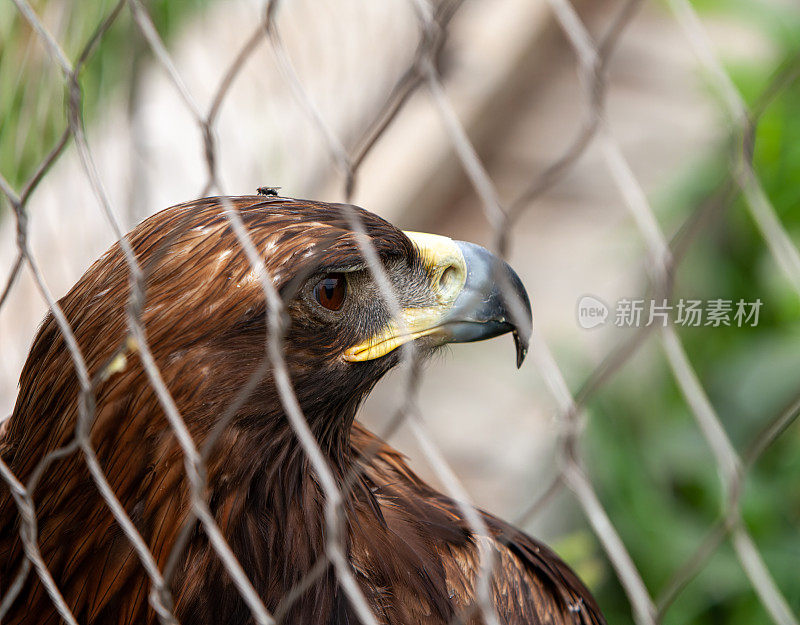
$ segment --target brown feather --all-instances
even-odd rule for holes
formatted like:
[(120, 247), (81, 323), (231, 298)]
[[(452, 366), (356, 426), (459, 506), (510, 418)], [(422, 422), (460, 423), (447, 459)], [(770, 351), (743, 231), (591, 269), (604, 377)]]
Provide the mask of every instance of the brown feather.
[[(475, 605), (478, 541), (486, 541), (497, 555), (492, 590), (502, 623), (604, 623), (596, 604), (578, 578), (549, 549), (487, 514), (488, 536), (474, 536), (453, 502), (430, 488), (409, 469), (403, 457), (353, 422), (358, 406), (379, 378), (398, 361), (396, 353), (359, 366), (343, 362), (340, 351), (373, 333), (388, 316), (375, 285), (370, 281), (346, 215), (341, 206), (271, 197), (205, 198), (167, 209), (140, 224), (127, 238), (145, 274), (145, 303), (140, 316), (156, 363), (197, 446), (202, 447), (243, 386), (265, 360), (266, 306), (260, 283), (229, 226), (224, 211), (238, 209), (276, 287), (285, 299), (290, 324), (285, 337), (285, 357), (302, 410), (345, 492), (345, 540), (352, 569), (379, 622), (389, 624), (483, 622)], [(252, 623), (252, 616), (198, 523), (192, 520), (183, 453), (135, 351), (128, 351), (126, 366), (106, 379), (97, 377), (123, 343), (130, 286), (128, 267), (118, 244), (97, 261), (60, 302), (96, 385), (90, 438), (106, 478), (163, 570), (185, 523), (190, 535), (170, 584), (176, 617), (184, 624)], [(358, 623), (330, 565), (289, 602), (285, 601), (325, 556), (324, 494), (287, 420), (269, 366), (213, 445), (207, 464), (207, 500), (219, 527), (267, 607), (290, 623)], [(91, 477), (80, 451), (52, 462), (34, 490), (41, 555), (79, 623), (156, 623), (158, 618), (148, 601), (151, 583), (129, 541), (112, 516)], [(22, 373), (16, 406), (0, 443), (0, 455), (24, 483), (44, 456), (73, 440), (78, 416), (79, 385), (68, 348), (51, 314), (39, 330)], [(419, 298), (420, 262), (407, 236), (380, 218), (354, 207), (401, 297)], [(318, 316), (303, 302), (307, 278), (333, 269), (351, 271), (362, 313), (335, 322)], [(0, 489), (0, 593), (6, 593), (24, 558), (18, 509), (7, 488)], [(58, 623), (56, 609), (33, 571), (30, 572), (4, 623)]]

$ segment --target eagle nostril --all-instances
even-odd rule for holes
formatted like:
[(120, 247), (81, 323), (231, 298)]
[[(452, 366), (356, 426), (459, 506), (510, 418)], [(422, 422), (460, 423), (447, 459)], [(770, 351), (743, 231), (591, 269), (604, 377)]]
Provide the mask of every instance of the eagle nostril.
[(438, 291), (444, 295), (449, 294), (456, 286), (459, 280), (458, 276), (459, 272), (457, 267), (454, 265), (449, 265), (444, 269), (439, 278), (438, 283)]

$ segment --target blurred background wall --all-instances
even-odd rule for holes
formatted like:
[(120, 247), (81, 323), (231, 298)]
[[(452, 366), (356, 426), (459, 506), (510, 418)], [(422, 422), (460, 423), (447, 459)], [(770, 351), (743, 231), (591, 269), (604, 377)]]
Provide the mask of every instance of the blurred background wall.
[[(763, 301), (757, 327), (678, 327), (678, 336), (733, 448), (746, 459), (758, 441), (768, 442), (748, 466), (741, 506), (744, 522), (790, 612), (800, 613), (800, 434), (791, 409), (800, 389), (800, 300), (763, 239), (735, 183), (743, 146), (753, 146), (755, 170), (789, 240), (800, 244), (800, 7), (792, 0), (698, 0), (694, 5), (713, 53), (746, 101), (757, 129), (751, 142), (728, 112), (724, 93), (700, 62), (675, 7), (656, 1), (584, 0), (572, 5), (594, 42), (606, 41), (601, 98), (595, 101), (554, 1), (470, 0), (433, 4), (442, 29), (435, 62), (445, 94), (505, 206), (517, 210), (505, 251), (533, 297), (536, 339), (533, 356), (516, 371), (509, 339), (456, 347), (426, 368), (419, 404), (437, 443), (477, 504), (546, 539), (586, 578), (612, 623), (633, 622), (629, 599), (581, 506), (557, 478), (563, 466), (564, 416), (547, 376), (548, 345), (570, 388), (582, 401), (580, 459), (665, 623), (762, 623), (783, 613), (765, 603), (724, 531), (714, 543), (714, 529), (728, 509), (717, 462), (671, 369), (657, 333), (615, 326), (615, 305), (622, 299), (654, 296), (649, 251), (613, 169), (613, 154), (623, 156), (666, 238), (677, 237), (671, 299)], [(263, 4), (252, 0), (153, 1), (144, 5), (187, 94), (187, 102), (125, 3), (39, 0), (31, 6), (73, 63), (104, 18), (114, 17), (79, 75), (86, 133), (105, 193), (126, 229), (162, 208), (209, 193), (250, 194), (260, 185), (280, 186), (282, 195), (358, 203), (405, 229), (427, 230), (495, 247), (498, 240), (431, 92), (424, 84), (409, 93), (374, 144), (364, 141), (414, 62), (422, 34), (414, 3), (404, 0), (297, 0), (281, 4), (273, 17), (279, 52), (262, 30)], [(11, 2), (0, 5), (0, 174), (19, 193), (68, 127), (64, 79), (41, 40)], [(114, 240), (73, 142), (69, 141), (34, 191), (27, 206), (31, 247), (54, 294), (59, 298)], [(12, 411), (19, 372), (46, 306), (26, 268), (11, 285), (0, 310), (0, 419)], [(363, 410), (362, 420), (380, 432), (401, 400), (402, 373), (382, 381)], [(0, 267), (4, 286), (17, 256), (15, 221), (7, 201), (0, 210)], [(590, 330), (580, 327), (577, 301), (587, 294), (610, 306), (606, 322)], [(405, 427), (390, 437), (427, 479), (438, 479)], [(213, 179), (201, 126), (212, 110)], [(350, 182), (335, 154), (362, 155)], [(287, 77), (280, 54), (292, 64), (295, 78)], [(780, 432), (758, 438), (778, 423)]]

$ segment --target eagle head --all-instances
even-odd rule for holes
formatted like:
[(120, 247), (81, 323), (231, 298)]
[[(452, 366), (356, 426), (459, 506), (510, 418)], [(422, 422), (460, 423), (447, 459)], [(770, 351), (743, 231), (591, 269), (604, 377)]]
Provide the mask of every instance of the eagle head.
[[(321, 444), (329, 445), (348, 429), (358, 405), (382, 375), (399, 362), (404, 347), (412, 344), (421, 357), (447, 343), (473, 341), (513, 332), (519, 367), (525, 355), (532, 327), (530, 302), (518, 276), (508, 265), (479, 246), (436, 235), (401, 231), (376, 215), (357, 207), (264, 196), (203, 199), (171, 207), (143, 221), (127, 238), (143, 274), (142, 305), (138, 314), (158, 369), (193, 437), (201, 445), (221, 416), (234, 405), (233, 432), (255, 429), (270, 437), (286, 426), (266, 347), (269, 336), (264, 279), (268, 279), (284, 301), (283, 354), (298, 402)], [(169, 438), (168, 429), (138, 415), (162, 414), (158, 398), (134, 349), (119, 352), (129, 326), (126, 314), (131, 298), (130, 266), (117, 243), (90, 268), (60, 303), (93, 379), (96, 410), (91, 434), (114, 445), (129, 437)], [(35, 341), (21, 377), (15, 415), (36, 413), (68, 425), (50, 433), (46, 447), (54, 448), (69, 441), (78, 409), (78, 386), (71, 355), (52, 315), (48, 315)], [(237, 210), (263, 263), (262, 268), (251, 265), (225, 214)], [(24, 455), (32, 434), (19, 431), (25, 419), (15, 418), (10, 425), (17, 455)], [(375, 276), (363, 254), (371, 245), (383, 270)], [(393, 297), (383, 295), (387, 285)]]
[[(182, 527), (193, 522), (182, 447), (166, 416), (145, 359), (151, 357), (196, 446), (204, 452), (209, 505), (227, 540), (264, 592), (273, 594), (310, 569), (324, 542), (320, 494), (286, 414), (268, 348), (274, 338), (266, 294), (271, 289), (282, 298), (281, 353), (294, 392), (311, 429), (340, 477), (353, 453), (349, 435), (359, 403), (411, 344), (422, 357), (446, 343), (474, 341), (513, 332), (519, 365), (524, 358), (532, 328), (530, 303), (519, 278), (508, 265), (481, 247), (435, 235), (401, 231), (379, 217), (357, 207), (265, 196), (202, 199), (169, 208), (143, 221), (126, 237), (142, 276), (133, 282), (129, 260), (118, 243), (95, 262), (59, 303), (92, 381), (91, 411), (85, 412), (72, 350), (52, 315), (48, 315), (37, 335), (21, 375), (17, 403), (0, 446), (2, 459), (23, 483), (48, 453), (53, 464), (41, 474), (35, 491), (42, 551), (69, 604), (93, 622), (102, 622), (126, 600), (130, 615), (144, 614), (144, 594), (128, 590), (146, 579), (98, 492), (81, 453), (50, 454), (73, 441), (81, 417), (105, 479), (147, 543), (160, 567), (165, 567)], [(215, 584), (226, 578), (200, 532), (186, 546), (186, 565), (176, 579), (184, 612), (221, 592)], [(13, 499), (6, 493), (0, 500), (0, 555), (4, 555), (0, 579), (9, 580), (24, 556), (17, 535), (18, 514)], [(251, 263), (229, 219), (231, 210), (239, 215), (262, 264)], [(18, 605), (50, 605), (40, 585), (29, 585)], [(121, 573), (105, 576), (91, 559), (108, 552)], [(132, 339), (130, 320), (136, 315), (149, 351)], [(372, 249), (382, 271), (373, 273), (363, 251)], [(60, 536), (82, 536), (73, 554)], [(87, 594), (87, 570), (98, 571), (92, 593)], [(362, 500), (374, 499), (367, 486)]]

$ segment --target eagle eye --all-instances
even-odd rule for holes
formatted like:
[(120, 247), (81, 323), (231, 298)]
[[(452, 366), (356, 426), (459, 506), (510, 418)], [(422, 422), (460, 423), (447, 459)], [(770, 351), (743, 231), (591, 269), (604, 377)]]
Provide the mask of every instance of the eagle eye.
[(327, 275), (318, 282), (313, 289), (313, 294), (316, 301), (325, 308), (334, 311), (341, 309), (345, 299), (347, 289), (344, 274), (340, 273), (333, 273)]

